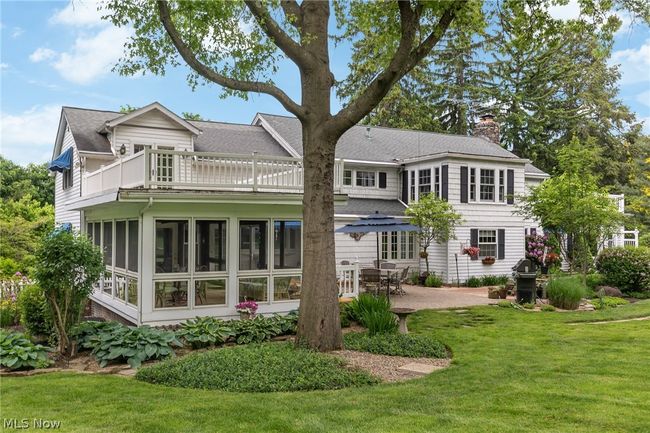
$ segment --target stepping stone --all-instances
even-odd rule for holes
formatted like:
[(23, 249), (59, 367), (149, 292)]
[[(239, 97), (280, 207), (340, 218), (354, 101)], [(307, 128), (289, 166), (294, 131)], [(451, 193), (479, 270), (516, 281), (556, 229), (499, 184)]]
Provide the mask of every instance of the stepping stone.
[(400, 370), (417, 373), (422, 374), (428, 374), (434, 371), (439, 368), (433, 365), (418, 363), (410, 363), (405, 365), (398, 368)]

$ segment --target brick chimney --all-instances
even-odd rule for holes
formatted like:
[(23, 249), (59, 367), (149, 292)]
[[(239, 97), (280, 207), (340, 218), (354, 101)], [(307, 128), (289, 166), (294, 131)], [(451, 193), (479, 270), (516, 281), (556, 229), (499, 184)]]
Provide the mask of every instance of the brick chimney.
[(496, 144), (500, 145), (500, 128), (498, 123), (494, 120), (495, 116), (491, 114), (485, 114), (480, 117), (480, 121), (475, 125), (473, 131), (473, 135), (479, 137), (483, 137)]

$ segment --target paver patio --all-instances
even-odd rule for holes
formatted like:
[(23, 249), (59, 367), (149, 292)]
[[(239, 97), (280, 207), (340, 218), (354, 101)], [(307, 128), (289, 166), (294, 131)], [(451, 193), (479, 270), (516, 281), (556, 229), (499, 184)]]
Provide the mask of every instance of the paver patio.
[(449, 287), (433, 288), (409, 285), (403, 285), (406, 294), (402, 296), (391, 295), (391, 302), (393, 307), (402, 308), (412, 308), (417, 310), (428, 309), (438, 309), (459, 308), (473, 306), (495, 304), (500, 300), (496, 299), (488, 299), (487, 288)]

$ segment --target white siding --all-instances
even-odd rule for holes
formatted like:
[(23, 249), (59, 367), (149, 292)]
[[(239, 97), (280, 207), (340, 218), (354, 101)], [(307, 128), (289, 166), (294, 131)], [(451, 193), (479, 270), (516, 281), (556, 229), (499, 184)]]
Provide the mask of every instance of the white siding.
[(122, 124), (115, 127), (112, 137), (112, 144), (116, 153), (119, 154), (119, 149), (123, 143), (127, 149), (126, 156), (131, 155), (134, 144), (142, 144), (146, 145), (172, 147), (176, 150), (182, 150), (193, 151), (193, 141), (191, 133), (174, 122), (160, 112), (154, 110), (130, 120), (127, 124)]
[[(348, 195), (353, 198), (391, 199), (396, 199), (400, 197), (399, 180), (398, 169), (394, 167), (380, 167), (374, 166), (352, 165), (346, 163), (343, 170), (352, 170), (352, 186), (342, 186), (341, 192)], [(364, 187), (356, 186), (356, 176), (355, 174), (357, 170), (375, 172), (376, 182), (374, 187)], [(386, 189), (379, 188), (379, 172), (386, 172)]]
[[(335, 249), (336, 263), (340, 263), (343, 260), (348, 260), (350, 263), (359, 262), (361, 268), (374, 266), (373, 261), (377, 259), (377, 239), (378, 233), (369, 233), (365, 235), (357, 241), (348, 234), (342, 233), (335, 233)], [(388, 259), (388, 261), (396, 263), (399, 269), (410, 265), (412, 270), (418, 271), (418, 248), (416, 244), (415, 249), (415, 259), (400, 260)], [(335, 222), (335, 230), (356, 219), (348, 219), (338, 218)]]
[(81, 220), (80, 211), (68, 211), (65, 207), (66, 203), (80, 196), (81, 180), (81, 170), (79, 166), (79, 159), (74, 140), (69, 128), (66, 128), (62, 144), (61, 153), (65, 152), (68, 148), (73, 148), (72, 168), (73, 172), (73, 185), (69, 188), (63, 191), (63, 174), (55, 171), (55, 224), (71, 223), (75, 229), (79, 229)]

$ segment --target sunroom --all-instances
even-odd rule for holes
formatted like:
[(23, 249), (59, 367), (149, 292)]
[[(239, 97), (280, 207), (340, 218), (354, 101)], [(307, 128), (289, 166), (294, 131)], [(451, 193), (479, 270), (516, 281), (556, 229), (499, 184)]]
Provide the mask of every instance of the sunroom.
[(299, 204), (229, 203), (174, 203), (157, 200), (142, 207), (120, 201), (85, 209), (85, 229), (88, 235), (103, 251), (106, 271), (91, 297), (92, 301), (136, 324), (171, 324), (197, 316), (238, 317), (235, 305), (243, 300), (255, 300), (259, 305), (259, 313), (283, 313), (298, 308), (301, 291), (302, 267), (302, 231), (301, 208)]

